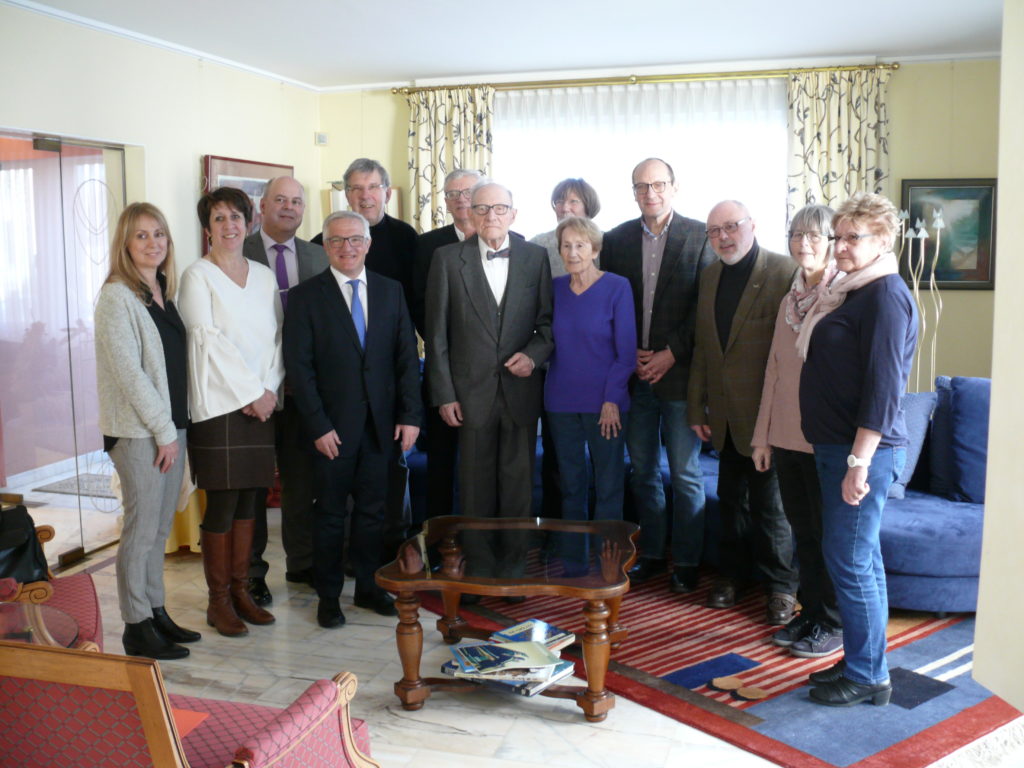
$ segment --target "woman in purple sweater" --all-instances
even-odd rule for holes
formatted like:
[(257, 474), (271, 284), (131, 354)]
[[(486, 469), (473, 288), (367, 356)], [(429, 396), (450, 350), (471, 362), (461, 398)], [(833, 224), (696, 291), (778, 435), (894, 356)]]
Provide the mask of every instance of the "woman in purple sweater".
[[(624, 436), (630, 399), (627, 384), (636, 364), (636, 339), (634, 306), (629, 282), (620, 276), (600, 271), (595, 265), (602, 243), (602, 233), (590, 219), (568, 216), (555, 228), (559, 251), (568, 274), (553, 280), (553, 331), (555, 346), (545, 384), (545, 404), (561, 476), (563, 518), (567, 520), (587, 520), (588, 450), (595, 468), (595, 519), (621, 519), (624, 489)], [(578, 562), (585, 559), (585, 551), (563, 552), (568, 560)]]

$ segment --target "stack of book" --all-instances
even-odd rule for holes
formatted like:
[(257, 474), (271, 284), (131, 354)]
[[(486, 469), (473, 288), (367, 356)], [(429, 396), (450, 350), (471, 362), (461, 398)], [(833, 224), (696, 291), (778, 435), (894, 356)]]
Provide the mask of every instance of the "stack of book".
[(493, 634), (487, 641), (469, 640), (451, 647), (453, 659), (441, 666), (441, 673), (454, 677), (473, 680), (493, 688), (526, 696), (534, 696), (572, 673), (574, 666), (572, 661), (562, 661), (557, 654), (559, 650), (574, 642), (576, 635), (536, 619), (532, 619)]

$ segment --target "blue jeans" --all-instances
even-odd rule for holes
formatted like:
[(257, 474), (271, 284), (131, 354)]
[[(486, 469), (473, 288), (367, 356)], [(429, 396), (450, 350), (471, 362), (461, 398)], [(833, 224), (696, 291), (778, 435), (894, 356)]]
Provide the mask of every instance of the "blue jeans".
[(878, 448), (868, 470), (867, 480), (870, 490), (857, 506), (846, 504), (842, 498), (841, 484), (848, 470), (847, 457), (851, 452), (852, 445), (816, 445), (813, 449), (822, 492), (823, 554), (833, 583), (844, 632), (845, 676), (855, 683), (874, 685), (888, 681), (889, 677), (885, 655), (888, 606), (885, 575), (879, 539), (880, 523), (889, 487), (898, 476), (905, 462), (906, 452), (901, 448)]
[(656, 396), (647, 382), (637, 382), (633, 394), (626, 440), (631, 462), (631, 486), (641, 527), (640, 557), (660, 559), (664, 557), (666, 533), (666, 503), (660, 468), (660, 449), (662, 433), (666, 443), (673, 496), (673, 509), (671, 555), (675, 567), (699, 565), (704, 535), (705, 492), (699, 458), (701, 442), (687, 423), (686, 400), (664, 400)]
[[(588, 520), (588, 449), (594, 468), (595, 503), (594, 520), (622, 520), (625, 483), (625, 429), (628, 424), (628, 412), (619, 414), (622, 425), (618, 437), (608, 439), (601, 436), (598, 413), (565, 413), (548, 411), (546, 415), (559, 468), (563, 520)], [(563, 556), (572, 562), (581, 564), (589, 561), (585, 538), (578, 535), (566, 536), (560, 549)]]

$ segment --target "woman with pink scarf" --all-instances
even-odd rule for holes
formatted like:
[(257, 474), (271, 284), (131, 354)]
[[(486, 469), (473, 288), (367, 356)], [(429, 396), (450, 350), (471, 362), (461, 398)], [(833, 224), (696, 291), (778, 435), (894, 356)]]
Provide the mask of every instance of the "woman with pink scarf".
[(821, 494), (812, 446), (805, 439), (800, 427), (799, 390), (803, 359), (797, 354), (796, 341), (804, 320), (826, 286), (838, 275), (831, 242), (833, 209), (823, 205), (808, 205), (792, 218), (789, 235), (790, 255), (799, 266), (790, 291), (782, 301), (777, 318), (766, 370), (758, 418), (752, 439), (753, 459), (758, 470), (763, 472), (775, 466), (784, 509), (794, 535), (800, 568), (799, 598), (803, 610), (773, 636), (772, 641), (797, 656), (808, 658), (822, 657), (841, 650), (843, 640), (842, 625), (833, 588), (822, 554), (822, 515)]
[(876, 705), (888, 704), (892, 690), (886, 659), (887, 592), (879, 538), (880, 524), (889, 488), (904, 466), (908, 432), (901, 403), (917, 343), (917, 314), (910, 292), (898, 272), (893, 246), (899, 228), (897, 210), (889, 200), (875, 194), (859, 194), (840, 205), (833, 220), (835, 260), (843, 274), (829, 283), (802, 322), (796, 347), (805, 360), (801, 374), (799, 402), (804, 436), (812, 445), (822, 493), (822, 548), (842, 619), (844, 658), (833, 667), (810, 675), (812, 702), (832, 706), (850, 706), (869, 700)]

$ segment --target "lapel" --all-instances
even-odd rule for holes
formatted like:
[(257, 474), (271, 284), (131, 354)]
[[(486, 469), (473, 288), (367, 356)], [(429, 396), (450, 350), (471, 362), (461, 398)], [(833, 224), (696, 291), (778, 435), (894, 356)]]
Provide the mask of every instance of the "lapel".
[(522, 242), (515, 238), (510, 238), (510, 254), (508, 276), (505, 289), (502, 328), (511, 327), (510, 320), (515, 314), (525, 294), (525, 289), (529, 276), (529, 267), (522, 246)]
[(767, 265), (767, 258), (763, 249), (759, 248), (754, 265), (737, 307), (732, 323), (729, 338), (724, 353), (727, 354), (734, 343), (742, 327), (761, 291), (765, 282)]
[(294, 239), (298, 274), (298, 282), (300, 283), (312, 276), (314, 267), (311, 256), (309, 253), (309, 244), (297, 237)]
[[(720, 358), (724, 356), (715, 318), (715, 304), (722, 271), (722, 262), (716, 258), (715, 262), (704, 269), (698, 302), (699, 306), (703, 301), (703, 316), (711, 330), (714, 340), (714, 344), (710, 346), (714, 353)], [(703, 277), (706, 273), (707, 277), (707, 285), (703, 285)]]
[[(332, 270), (329, 268), (319, 276), (321, 293), (325, 303), (334, 315), (345, 336), (349, 339), (358, 354), (363, 355), (363, 349), (359, 342), (350, 311), (337, 281)], [(367, 289), (369, 302), (369, 283)], [(367, 339), (369, 335), (369, 328), (367, 328)]]
[(654, 306), (659, 306), (665, 290), (680, 262), (686, 238), (681, 225), (679, 215), (673, 211), (672, 218), (665, 236), (666, 240), (654, 296)]
[[(496, 342), (498, 341), (498, 330), (495, 325), (495, 320), (497, 305), (483, 271), (478, 243), (478, 239), (475, 235), (463, 241), (460, 253), (462, 261), (461, 274), (467, 297), (481, 321), (482, 325)], [(509, 287), (506, 286), (506, 295)]]

